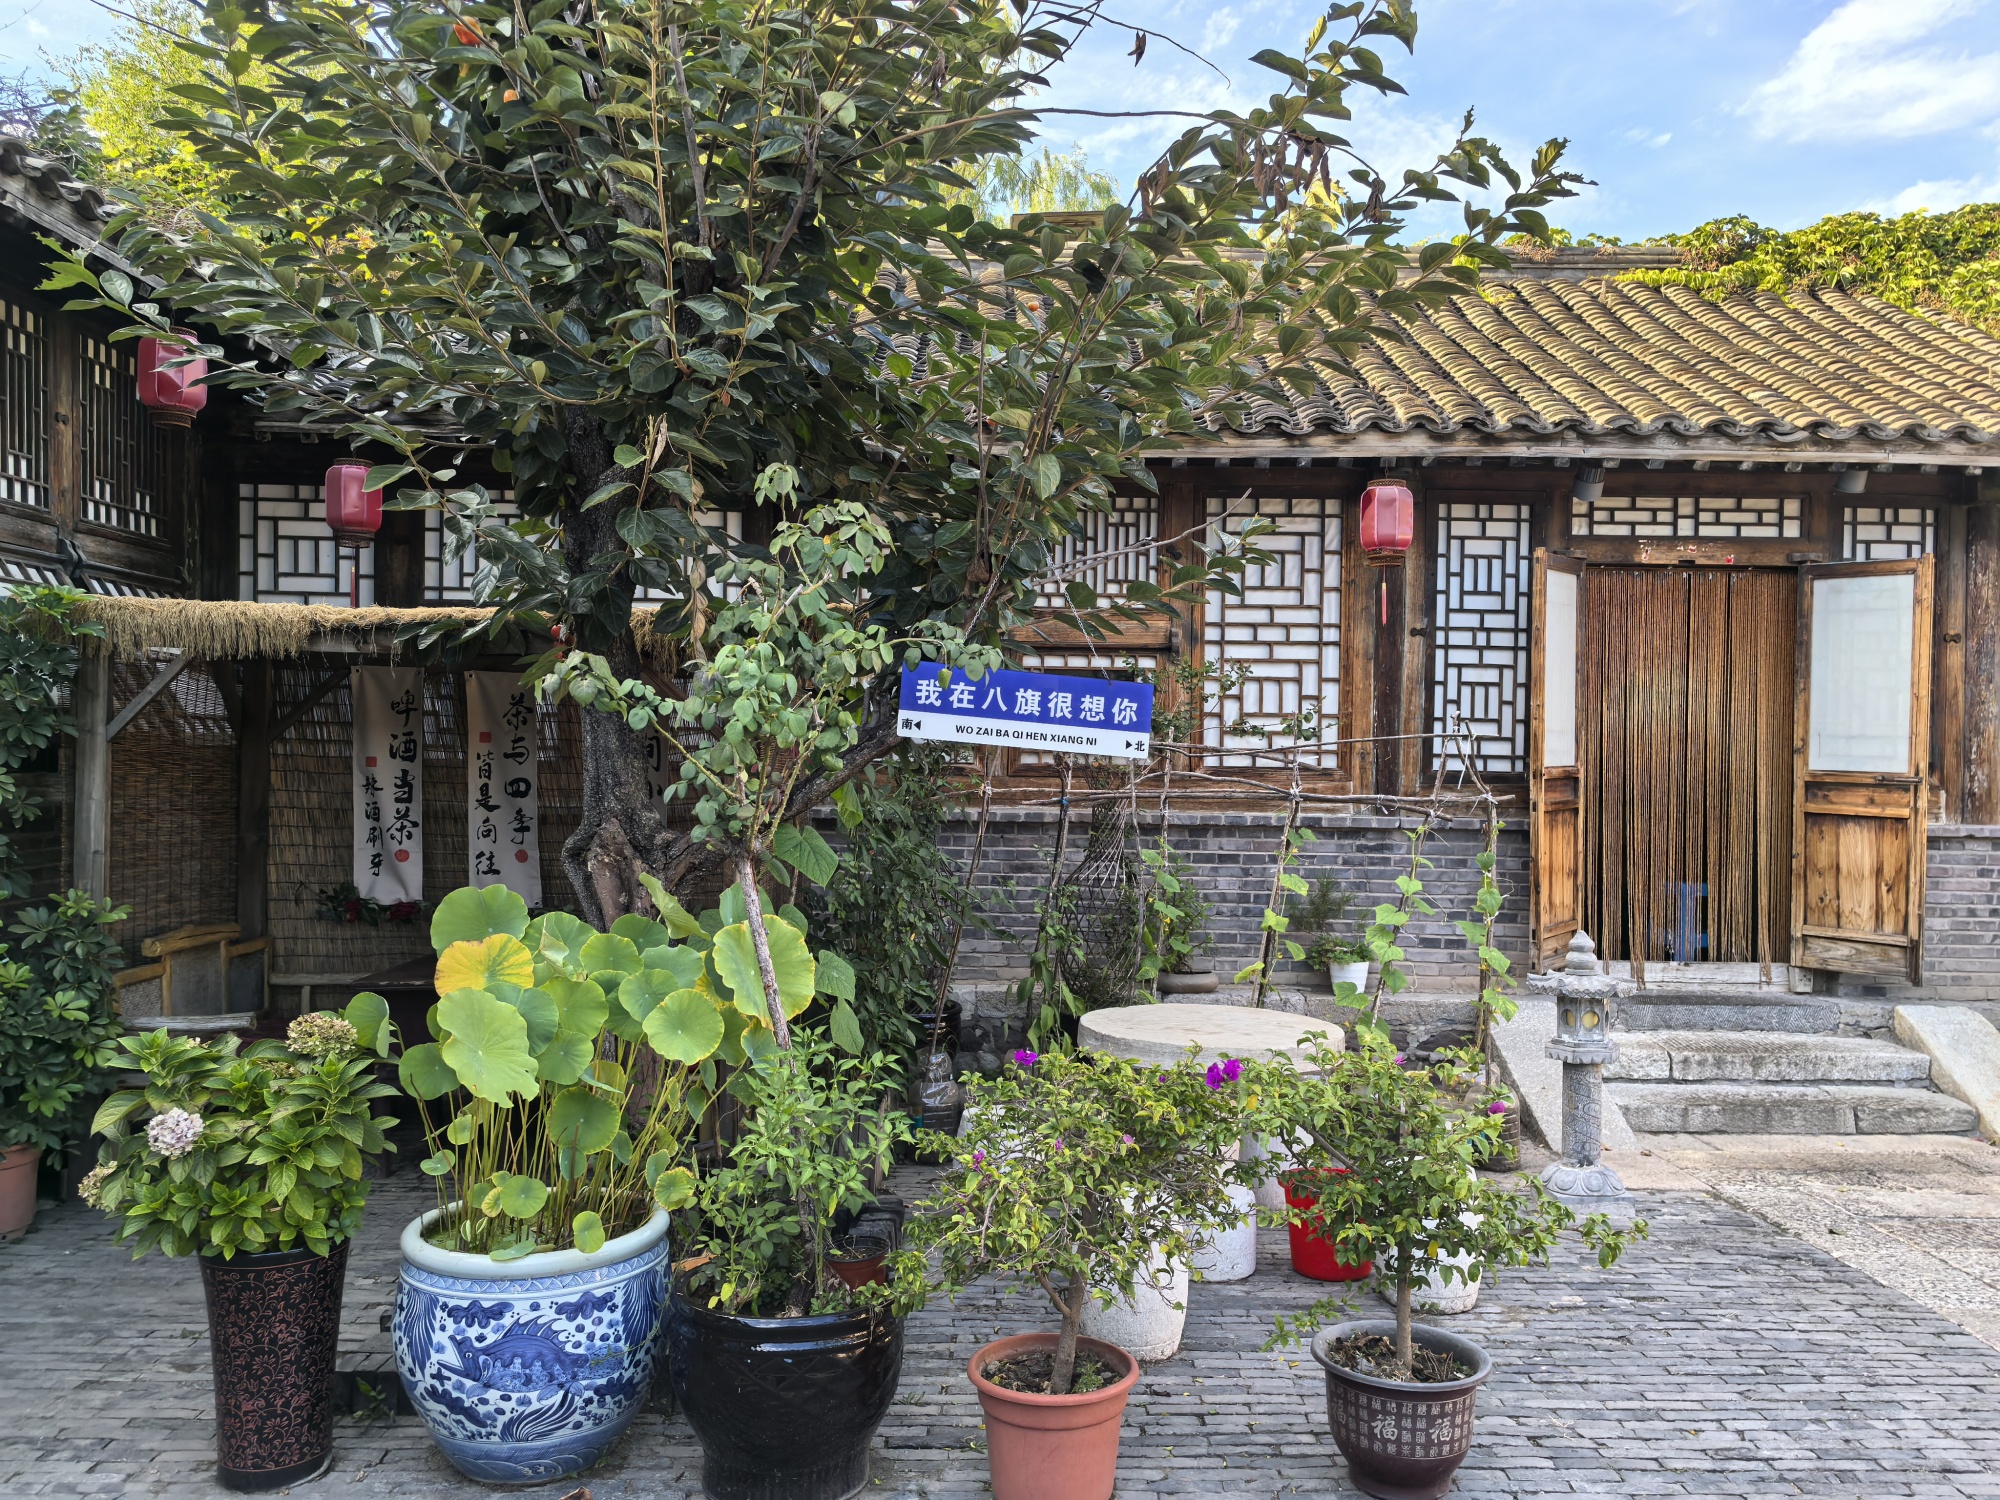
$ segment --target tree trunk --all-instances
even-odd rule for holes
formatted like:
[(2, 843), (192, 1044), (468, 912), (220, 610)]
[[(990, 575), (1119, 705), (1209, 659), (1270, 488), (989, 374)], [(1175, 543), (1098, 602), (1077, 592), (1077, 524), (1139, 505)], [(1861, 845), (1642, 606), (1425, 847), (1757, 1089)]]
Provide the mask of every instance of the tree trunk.
[(1413, 1328), (1412, 1317), (1413, 1287), (1412, 1256), (1406, 1252), (1398, 1260), (1396, 1316), (1396, 1357), (1398, 1373), (1404, 1380), (1413, 1379)]
[(1048, 1395), (1064, 1395), (1070, 1393), (1074, 1378), (1078, 1341), (1083, 1317), (1090, 1294), (1088, 1280), (1080, 1274), (1072, 1277), (1058, 1341), (1054, 1356)]

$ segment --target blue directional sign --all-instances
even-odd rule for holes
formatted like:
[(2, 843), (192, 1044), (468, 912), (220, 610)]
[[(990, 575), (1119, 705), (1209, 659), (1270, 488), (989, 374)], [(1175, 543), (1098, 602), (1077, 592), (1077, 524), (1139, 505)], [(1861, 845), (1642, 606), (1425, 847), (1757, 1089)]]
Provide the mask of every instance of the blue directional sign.
[(996, 745), (1045, 751), (1139, 759), (1149, 758), (1154, 689), (1147, 684), (996, 669), (980, 678), (933, 662), (902, 670), (898, 729), (912, 740)]

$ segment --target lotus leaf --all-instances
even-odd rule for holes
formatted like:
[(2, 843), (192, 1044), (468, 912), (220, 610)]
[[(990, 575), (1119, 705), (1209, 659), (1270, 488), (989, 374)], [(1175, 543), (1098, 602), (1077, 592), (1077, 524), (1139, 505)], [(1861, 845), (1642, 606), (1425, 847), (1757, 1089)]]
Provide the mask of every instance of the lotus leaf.
[(693, 987), (699, 983), (704, 971), (704, 954), (686, 944), (650, 948), (641, 955), (644, 963), (648, 969), (663, 969), (677, 977), (675, 988)]
[(712, 1055), (723, 1040), (725, 1029), (722, 1014), (708, 996), (693, 988), (682, 988), (667, 995), (644, 1019), (644, 1034), (654, 1050), (669, 1061), (693, 1065)]
[(602, 1249), (607, 1241), (605, 1229), (599, 1213), (586, 1210), (576, 1215), (572, 1222), (572, 1236), (576, 1248), (586, 1254), (592, 1254)]
[[(550, 1188), (537, 1178), (516, 1174), (506, 1174), (495, 1189), (499, 1211), (514, 1219), (530, 1219), (542, 1209), (550, 1194)], [(494, 1194), (489, 1194), (487, 1202), (494, 1202)]]
[(459, 990), (487, 990), (494, 984), (507, 984), (524, 988), (534, 983), (533, 957), (520, 940), (505, 934), (494, 934), (482, 940), (457, 942), (446, 948), (436, 964), (435, 986), (440, 995)]
[(467, 941), (479, 942), (490, 936), (503, 934), (518, 939), (526, 932), (529, 922), (528, 909), (522, 898), (501, 884), (480, 889), (462, 888), (454, 891), (439, 902), (430, 926), (434, 950), (441, 955), (454, 944)]
[(636, 1020), (642, 1022), (667, 995), (682, 987), (673, 973), (664, 969), (647, 969), (623, 979), (618, 990), (618, 999), (621, 1007)]
[(537, 986), (556, 1000), (559, 1031), (594, 1038), (605, 1025), (609, 1007), (605, 991), (592, 980), (554, 979)]
[(399, 1080), (405, 1092), (421, 1100), (437, 1099), (459, 1087), (459, 1080), (445, 1061), (439, 1043), (432, 1042), (406, 1049), (399, 1060), (398, 1069)]
[(512, 986), (494, 987), (491, 994), (521, 1013), (527, 1025), (528, 1044), (531, 1052), (539, 1052), (551, 1042), (560, 1028), (558, 1003), (553, 995), (540, 988), (519, 989)]
[(660, 881), (649, 873), (641, 872), (638, 879), (652, 900), (659, 915), (659, 919), (675, 937), (683, 940), (705, 936), (701, 923), (681, 905), (677, 899), (665, 890)]
[(655, 1199), (660, 1206), (670, 1211), (682, 1208), (692, 1200), (696, 1181), (692, 1172), (684, 1167), (671, 1167), (661, 1172), (653, 1183)]
[(617, 1099), (587, 1087), (569, 1087), (558, 1094), (550, 1105), (543, 1125), (551, 1140), (586, 1156), (607, 1150), (620, 1127), (621, 1113)]
[(533, 1058), (527, 1043), (527, 1023), (520, 1012), (481, 990), (461, 989), (445, 995), (438, 1004), (439, 1020), (449, 1037), (441, 1046), (442, 1057), (461, 1083), (477, 1097), (505, 1105), (513, 1094), (529, 1098), (539, 1091)]
[(386, 999), (372, 992), (362, 992), (352, 997), (341, 1014), (355, 1029), (359, 1046), (384, 1058), (388, 1055), (394, 1040), (395, 1033)]
[[(608, 933), (597, 933), (587, 940), (582, 949), (581, 964), (584, 970), (594, 977), (608, 973), (621, 975), (635, 973), (642, 967), (638, 949), (628, 938)], [(599, 984), (605, 984), (604, 979), (598, 978)]]
[(587, 1070), (594, 1050), (592, 1037), (569, 1031), (558, 1031), (548, 1044), (535, 1055), (537, 1074), (543, 1083), (563, 1086), (577, 1082)]
[(564, 967), (574, 967), (580, 964), (582, 947), (596, 932), (578, 916), (564, 912), (550, 912), (534, 919), (528, 926), (523, 938), (525, 944), (536, 957)]
[(617, 918), (609, 929), (612, 934), (627, 938), (644, 954), (648, 949), (672, 943), (672, 934), (660, 923), (635, 913), (627, 913)]

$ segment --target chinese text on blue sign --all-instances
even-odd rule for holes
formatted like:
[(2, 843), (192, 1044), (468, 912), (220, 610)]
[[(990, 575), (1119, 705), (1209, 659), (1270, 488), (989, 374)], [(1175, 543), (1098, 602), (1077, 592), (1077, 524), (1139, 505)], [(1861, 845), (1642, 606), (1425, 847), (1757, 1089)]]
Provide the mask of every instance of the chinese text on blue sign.
[(1149, 684), (998, 670), (977, 679), (932, 662), (902, 670), (899, 712), (899, 732), (913, 740), (995, 745), (1052, 752), (1145, 759), (1149, 754), (1154, 689)]

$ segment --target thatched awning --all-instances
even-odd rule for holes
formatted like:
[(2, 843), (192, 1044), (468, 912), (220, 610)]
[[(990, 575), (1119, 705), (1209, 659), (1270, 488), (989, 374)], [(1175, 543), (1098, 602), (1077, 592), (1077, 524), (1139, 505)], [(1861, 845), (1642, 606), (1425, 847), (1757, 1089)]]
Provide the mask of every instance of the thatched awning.
[(491, 618), (493, 610), (470, 607), (376, 608), (92, 595), (77, 604), (77, 617), (101, 625), (112, 656), (137, 661), (154, 649), (176, 649), (196, 660), (287, 659), (324, 649), (389, 651), (398, 633), (410, 627), (438, 623), (476, 625)]

